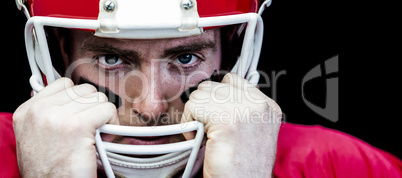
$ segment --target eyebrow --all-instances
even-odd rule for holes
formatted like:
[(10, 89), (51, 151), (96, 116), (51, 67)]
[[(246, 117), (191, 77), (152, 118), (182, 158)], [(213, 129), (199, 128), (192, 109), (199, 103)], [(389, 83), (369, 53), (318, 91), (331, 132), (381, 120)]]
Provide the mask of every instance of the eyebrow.
[[(115, 54), (121, 56), (128, 57), (136, 59), (140, 59), (141, 53), (137, 51), (133, 50), (129, 50), (118, 48), (103, 42), (99, 41), (94, 41), (90, 40), (85, 42), (84, 43), (81, 47), (82, 52), (86, 51), (90, 51), (103, 53), (108, 54)], [(212, 41), (208, 40), (202, 40), (194, 42), (190, 42), (187, 44), (180, 45), (169, 48), (164, 50), (162, 58), (182, 53), (189, 52), (201, 51), (207, 49), (212, 49), (216, 52), (216, 43)]]
[(136, 51), (131, 50), (127, 50), (115, 47), (106, 43), (94, 41), (91, 40), (84, 43), (81, 48), (81, 51), (90, 51), (103, 53), (108, 54), (115, 54), (119, 56), (130, 57), (134, 58), (139, 59), (140, 55), (140, 53)]
[(193, 42), (186, 44), (177, 46), (164, 50), (163, 55), (163, 57), (167, 57), (173, 55), (182, 53), (189, 52), (201, 51), (205, 49), (214, 49), (212, 50), (216, 51), (216, 45), (213, 41), (207, 40), (203, 40), (205, 41), (199, 41)]

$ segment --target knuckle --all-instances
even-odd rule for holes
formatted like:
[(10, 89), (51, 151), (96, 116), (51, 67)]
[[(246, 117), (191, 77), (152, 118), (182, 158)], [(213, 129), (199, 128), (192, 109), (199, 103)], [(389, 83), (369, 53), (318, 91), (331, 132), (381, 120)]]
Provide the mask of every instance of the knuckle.
[(97, 92), (97, 89), (95, 88), (96, 87), (90, 84), (84, 83), (86, 84), (83, 84), (79, 85), (85, 89), (83, 90), (86, 90), (93, 93)]
[(232, 77), (236, 75), (235, 73), (228, 73), (224, 75), (224, 79), (226, 77)]
[(212, 81), (206, 80), (208, 81), (204, 81), (202, 82), (198, 85), (198, 89), (209, 88), (212, 86)]
[(104, 116), (108, 118), (112, 117), (116, 112), (117, 114), (117, 110), (114, 104), (110, 102), (105, 102), (107, 103), (103, 103), (102, 106), (102, 110), (104, 114)]
[(22, 120), (23, 117), (27, 111), (29, 99), (28, 101), (22, 104), (14, 111), (13, 116), (13, 122), (19, 122), (17, 121)]
[(46, 107), (46, 103), (48, 103), (44, 100), (41, 100), (37, 101), (29, 107), (29, 112), (34, 113), (36, 113), (40, 111), (44, 108)]
[(231, 83), (236, 75), (237, 74), (232, 73), (229, 73), (225, 74), (222, 80), (223, 81), (225, 81), (227, 83)]
[(190, 102), (186, 102), (184, 106), (185, 109), (191, 109), (192, 107), (192, 103)]
[(101, 92), (96, 92), (96, 96), (98, 97), (98, 102), (108, 102), (108, 98), (105, 93)]
[(74, 86), (74, 85), (73, 81), (69, 78), (63, 77), (57, 80), (63, 81), (62, 82), (62, 84), (63, 82), (66, 87), (70, 87)]
[(40, 100), (29, 106), (24, 110), (22, 112), (17, 110), (13, 117), (13, 121), (15, 121), (17, 125), (18, 124), (22, 122), (28, 122), (32, 124), (37, 123), (39, 123), (38, 125), (42, 125), (40, 123), (41, 123), (47, 119), (51, 113), (45, 112), (47, 107), (45, 104), (47, 102), (43, 100)]
[(115, 112), (116, 110), (116, 108), (114, 104), (110, 102), (105, 102), (104, 104), (103, 102), (102, 109), (103, 109), (107, 112)]
[[(199, 94), (200, 96), (200, 92), (202, 91), (198, 90), (194, 90), (191, 94), (190, 93), (189, 100), (195, 100), (196, 99)], [(187, 103), (189, 103), (188, 101)]]
[(22, 119), (24, 115), (25, 114), (21, 113), (23, 112), (17, 109), (14, 113), (13, 116), (12, 120), (13, 118), (13, 125), (18, 124), (19, 124), (21, 120), (24, 120)]
[(278, 114), (282, 114), (282, 111), (279, 105), (273, 100), (269, 98), (267, 104), (269, 108), (270, 109), (276, 113)]

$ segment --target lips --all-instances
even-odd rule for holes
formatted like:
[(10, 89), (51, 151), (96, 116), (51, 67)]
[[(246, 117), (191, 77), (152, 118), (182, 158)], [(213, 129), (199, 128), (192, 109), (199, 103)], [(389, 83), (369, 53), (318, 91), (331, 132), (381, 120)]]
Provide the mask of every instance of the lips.
[(150, 145), (165, 144), (169, 143), (169, 136), (161, 136), (159, 137), (126, 137), (122, 138), (122, 139), (120, 143), (122, 144), (139, 145)]

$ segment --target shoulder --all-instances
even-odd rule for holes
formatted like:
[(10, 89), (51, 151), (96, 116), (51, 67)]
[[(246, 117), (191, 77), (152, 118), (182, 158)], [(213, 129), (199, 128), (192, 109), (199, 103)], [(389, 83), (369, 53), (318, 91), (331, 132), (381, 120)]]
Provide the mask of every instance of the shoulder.
[(294, 148), (288, 151), (299, 152), (304, 152), (313, 149), (316, 151), (326, 151), (330, 148), (332, 149), (340, 147), (343, 148), (342, 150), (346, 151), (351, 148), (349, 147), (344, 148), (343, 145), (350, 145), (361, 141), (353, 137), (342, 132), (330, 129), (317, 125), (312, 126), (287, 123), (282, 123), (279, 134), (278, 147), (281, 147), (283, 149), (287, 149)]
[(402, 162), (397, 158), (358, 139), (345, 133), (320, 126), (307, 126), (287, 123), (283, 123), (281, 127), (278, 138), (277, 153), (277, 158), (275, 166), (275, 175), (280, 176), (286, 176), (297, 177), (301, 176), (314, 177), (326, 177), (330, 176), (343, 177), (371, 177), (369, 176), (380, 177), (394, 175), (401, 176), (402, 172)]
[(12, 114), (10, 113), (6, 113), (0, 112), (0, 161), (0, 177), (19, 177), (19, 174), (16, 153), (16, 145), (14, 133), (12, 123)]

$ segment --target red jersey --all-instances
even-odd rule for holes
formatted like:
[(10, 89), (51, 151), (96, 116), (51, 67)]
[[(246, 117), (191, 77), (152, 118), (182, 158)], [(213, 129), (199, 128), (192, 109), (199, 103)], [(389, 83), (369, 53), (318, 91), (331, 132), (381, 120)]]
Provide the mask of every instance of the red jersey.
[[(402, 161), (394, 156), (388, 153), (374, 147), (358, 139), (339, 131), (329, 129), (319, 126), (306, 126), (287, 123), (283, 123), (280, 129), (277, 146), (277, 154), (274, 172), (275, 177), (314, 177), (312, 178), (334, 177), (402, 177)], [(8, 113), (0, 113), (0, 178), (16, 177), (20, 177), (17, 164), (15, 139), (12, 124), (12, 114)]]
[(294, 178), (303, 177), (315, 178), (334, 177), (349, 177), (353, 178), (368, 177), (383, 177), (402, 178), (402, 161), (396, 157), (386, 152), (372, 146), (356, 138), (342, 132), (325, 128), (321, 126), (311, 126), (299, 125), (287, 123), (282, 123), (278, 137), (277, 156), (274, 171), (275, 177), (290, 177)]
[(12, 123), (12, 114), (10, 113), (0, 113), (0, 178), (20, 177), (17, 161), (16, 152), (16, 144)]

